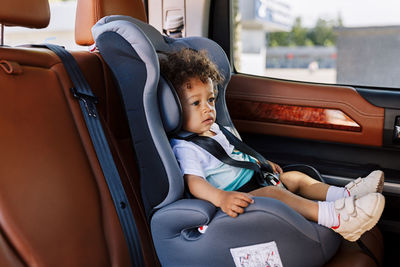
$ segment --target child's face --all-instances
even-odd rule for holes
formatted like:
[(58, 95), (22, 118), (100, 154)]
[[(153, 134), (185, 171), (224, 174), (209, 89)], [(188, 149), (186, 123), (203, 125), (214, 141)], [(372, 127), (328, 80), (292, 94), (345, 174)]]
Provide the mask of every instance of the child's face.
[(190, 132), (196, 133), (200, 135), (212, 135), (210, 128), (215, 121), (216, 117), (215, 102), (215, 97), (213, 85), (211, 79), (208, 79), (206, 83), (203, 83), (199, 78), (192, 78), (187, 81), (179, 91), (179, 97), (182, 105), (183, 113), (183, 129)]

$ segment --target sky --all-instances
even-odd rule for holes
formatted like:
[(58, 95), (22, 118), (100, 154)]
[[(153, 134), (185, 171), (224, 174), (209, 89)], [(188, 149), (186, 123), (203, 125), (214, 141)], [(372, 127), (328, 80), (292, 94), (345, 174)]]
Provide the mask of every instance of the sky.
[(314, 26), (317, 19), (322, 18), (327, 20), (332, 19), (336, 20), (340, 13), (345, 27), (383, 26), (392, 25), (400, 25), (400, 0), (285, 0), (285, 2), (291, 6), (291, 12), (294, 18), (300, 16), (302, 17), (303, 25), (307, 27)]

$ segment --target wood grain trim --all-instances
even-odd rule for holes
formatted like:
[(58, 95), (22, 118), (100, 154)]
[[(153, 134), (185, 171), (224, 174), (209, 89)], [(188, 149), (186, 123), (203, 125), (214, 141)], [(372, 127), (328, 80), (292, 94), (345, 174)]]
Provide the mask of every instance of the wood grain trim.
[[(384, 108), (375, 106), (364, 99), (354, 88), (350, 87), (293, 82), (260, 77), (237, 74), (232, 76), (227, 88), (226, 95), (227, 105), (232, 119), (238, 130), (243, 132), (263, 134), (324, 141), (373, 146), (382, 146), (382, 140), (384, 121)], [(265, 119), (261, 119), (249, 114), (247, 118), (243, 118), (243, 113), (248, 113), (242, 109), (248, 101), (265, 104), (271, 103), (275, 104), (291, 106), (309, 107), (340, 110), (360, 126), (361, 131), (347, 131), (340, 129), (313, 127), (296, 124), (283, 123)], [(236, 113), (235, 109), (240, 109)]]
[(229, 101), (230, 107), (230, 113), (234, 118), (242, 120), (250, 120), (272, 122), (282, 124), (296, 125), (310, 127), (340, 130), (346, 131), (361, 132), (361, 126), (341, 110), (335, 109), (289, 105), (270, 103), (265, 103), (256, 101), (242, 100), (233, 100), (235, 99)]

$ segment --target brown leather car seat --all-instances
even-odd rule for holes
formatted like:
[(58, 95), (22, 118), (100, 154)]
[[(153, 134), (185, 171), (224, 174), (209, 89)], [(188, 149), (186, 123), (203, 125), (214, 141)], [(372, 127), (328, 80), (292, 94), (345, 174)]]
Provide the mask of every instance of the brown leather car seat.
[[(2, 96), (0, 98), (0, 194), (0, 266), (130, 266), (130, 261), (127, 247), (111, 197), (91, 142), (78, 102), (73, 97), (70, 91), (72, 84), (59, 58), (51, 51), (43, 48), (11, 47), (1, 46), (0, 51), (0, 80)], [(74, 52), (73, 54), (94, 92), (101, 99), (98, 108), (115, 160), (128, 195), (142, 243), (142, 252), (146, 266), (157, 266), (158, 262), (156, 258), (137, 192), (132, 189), (135, 181), (127, 178), (137, 176), (132, 152), (127, 145), (120, 145), (130, 142), (124, 138), (124, 128), (119, 126), (116, 118), (121, 119), (117, 109), (107, 111), (108, 103), (115, 107), (117, 99), (113, 94), (111, 79), (101, 60), (97, 55), (86, 52)], [(1, 0), (0, 24), (38, 28), (46, 27), (50, 18), (48, 0)], [(132, 164), (125, 165), (130, 160)]]

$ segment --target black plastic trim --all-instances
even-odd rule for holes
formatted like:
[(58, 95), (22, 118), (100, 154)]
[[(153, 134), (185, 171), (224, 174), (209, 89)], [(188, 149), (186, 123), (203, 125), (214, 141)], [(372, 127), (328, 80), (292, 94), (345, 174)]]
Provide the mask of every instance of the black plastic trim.
[(396, 182), (400, 182), (400, 167), (398, 163), (398, 159), (400, 155), (400, 149), (394, 146), (388, 147), (373, 147), (312, 140), (247, 133), (241, 133), (244, 142), (254, 148), (260, 153), (270, 160), (283, 166), (296, 163), (310, 165), (316, 168), (321, 174), (355, 178), (367, 175), (371, 171), (378, 169), (385, 171), (385, 176), (388, 181)]
[(211, 1), (210, 13), (209, 34), (209, 38), (219, 44), (231, 60), (231, 37), (230, 32), (231, 26), (230, 1), (226, 0), (219, 0), (217, 1)]
[(400, 117), (400, 109), (385, 109), (384, 129), (383, 130), (383, 144), (384, 146), (400, 148), (400, 145), (399, 140), (395, 140), (394, 136), (394, 132), (397, 118)]
[(395, 109), (400, 109), (400, 91), (392, 90), (387, 90), (371, 89), (359, 88), (355, 87), (355, 88), (359, 94), (372, 104), (379, 107)]

